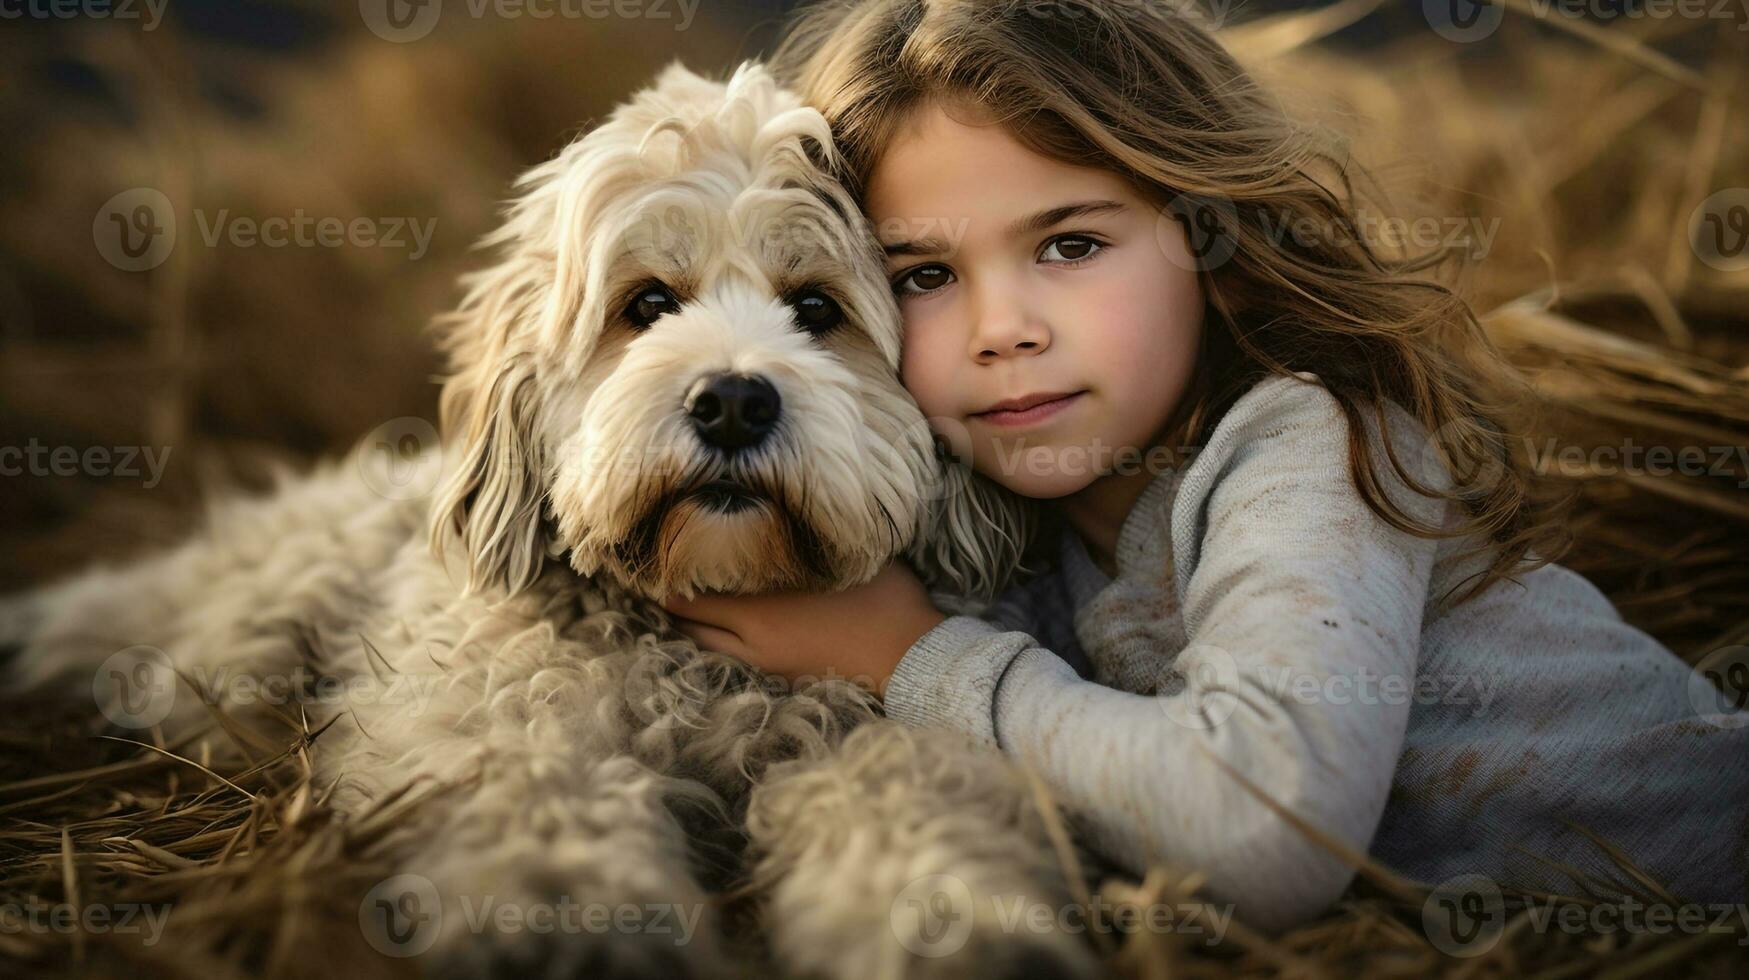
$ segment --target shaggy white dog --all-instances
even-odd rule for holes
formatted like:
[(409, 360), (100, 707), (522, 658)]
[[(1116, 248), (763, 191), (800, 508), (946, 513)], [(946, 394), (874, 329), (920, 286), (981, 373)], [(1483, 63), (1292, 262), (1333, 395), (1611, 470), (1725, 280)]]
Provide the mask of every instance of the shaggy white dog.
[[(941, 467), (927, 425), (897, 380), (899, 320), (870, 229), (838, 181), (825, 120), (749, 62), (724, 85), (673, 65), (602, 124), (523, 177), (505, 223), (489, 240), (502, 251), (440, 328), (453, 368), (441, 395), (441, 448), (409, 461), (368, 443), (261, 498), (225, 502), (185, 546), (124, 568), (100, 568), (6, 604), (0, 619), (15, 688), (90, 687), (111, 722), (179, 737), (224, 714), (253, 724), (279, 717), (323, 732), (310, 749), (318, 786), (341, 815), (390, 821), (384, 844), (404, 872), (364, 896), (359, 921), (374, 946), (434, 973), (474, 974), (489, 966), (548, 976), (719, 971), (723, 945), (711, 893), (742, 877), (761, 893), (770, 952), (786, 972), (841, 977), (1087, 972), (1091, 955), (1075, 937), (1000, 922), (1017, 900), (1061, 908), (1068, 893), (1025, 780), (998, 756), (945, 734), (900, 730), (856, 687), (838, 680), (786, 692), (735, 660), (695, 649), (651, 600), (673, 592), (843, 586), (864, 580), (905, 552), (936, 582), (969, 582), (1006, 535), (958, 467)], [(584, 927), (538, 929), (533, 911), (571, 908)], [(442, 483), (431, 494), (410, 493), (424, 467)], [(234, 751), (232, 739), (212, 734), (210, 752)]]

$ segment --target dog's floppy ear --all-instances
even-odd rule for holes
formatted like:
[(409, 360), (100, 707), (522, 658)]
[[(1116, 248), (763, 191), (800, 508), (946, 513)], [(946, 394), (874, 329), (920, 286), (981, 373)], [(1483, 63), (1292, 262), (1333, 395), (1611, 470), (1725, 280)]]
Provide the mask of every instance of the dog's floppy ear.
[(431, 545), (440, 555), (447, 535), (454, 533), (463, 544), (469, 562), (467, 592), (497, 585), (514, 594), (534, 581), (545, 559), (543, 456), (534, 424), (536, 388), (532, 359), (514, 349), (520, 330), (537, 312), (540, 292), (529, 279), (533, 274), (514, 259), (476, 276), (460, 309), (441, 320), (440, 343), (450, 357), (451, 371), (440, 396), (440, 422), (447, 466), (444, 480), (430, 514)]
[[(596, 338), (587, 325), (599, 322), (600, 288), (589, 260), (594, 208), (606, 194), (613, 171), (599, 159), (617, 152), (614, 141), (596, 136), (600, 129), (575, 141), (550, 160), (531, 169), (516, 181), (521, 195), (511, 202), (504, 223), (480, 243), (502, 251), (500, 264), (463, 278), (468, 290), (458, 309), (437, 322), (438, 344), (449, 357), (450, 371), (440, 398), (440, 425), (446, 465), (445, 481), (430, 513), (430, 545), (441, 558), (448, 534), (458, 535), (469, 563), (467, 591), (499, 584), (513, 594), (535, 581), (546, 559), (550, 532), (545, 513), (545, 452), (537, 427), (540, 405), (536, 358), (560, 356), (562, 363), (547, 368), (574, 375), (588, 358)], [(575, 174), (593, 175), (593, 179), (572, 179)]]

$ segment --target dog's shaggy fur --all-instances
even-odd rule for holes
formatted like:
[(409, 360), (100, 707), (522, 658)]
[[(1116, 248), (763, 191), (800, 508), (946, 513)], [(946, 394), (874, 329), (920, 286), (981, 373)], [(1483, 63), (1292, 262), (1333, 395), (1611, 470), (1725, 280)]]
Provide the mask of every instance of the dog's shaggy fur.
[[(871, 233), (833, 171), (826, 123), (750, 63), (723, 84), (674, 66), (592, 131), (526, 175), (498, 233), (499, 263), (474, 277), (460, 309), (439, 326), (453, 368), (441, 395), (441, 447), (409, 460), (369, 442), (262, 498), (226, 502), (184, 547), (124, 568), (100, 568), (5, 605), (0, 638), (14, 646), (13, 687), (93, 689), (112, 722), (172, 732), (302, 710), (323, 733), (312, 748), (318, 783), (342, 816), (416, 788), (390, 842), (398, 867), (443, 904), (375, 938), (400, 943), (424, 920), (440, 924), (419, 965), (437, 974), (508, 965), (525, 972), (716, 971), (720, 926), (707, 910), (689, 943), (640, 933), (502, 931), (465, 914), (480, 905), (572, 902), (708, 910), (710, 891), (743, 874), (764, 893), (771, 953), (791, 972), (838, 977), (952, 975), (998, 967), (1084, 972), (1091, 956), (1071, 935), (998, 928), (997, 907), (1016, 898), (1060, 907), (1068, 891), (1025, 780), (996, 753), (883, 721), (868, 695), (838, 680), (786, 693), (735, 660), (695, 649), (652, 601), (675, 592), (853, 585), (906, 552), (938, 581), (971, 582), (996, 529), (980, 525), (978, 500), (937, 457), (925, 422), (898, 382), (898, 318)], [(727, 451), (701, 435), (701, 403), (721, 376), (761, 379), (777, 397), (761, 442)], [(904, 902), (935, 874), (963, 882), (969, 933), (956, 955), (932, 957), (935, 923)], [(409, 899), (397, 893), (383, 907), (388, 918)]]

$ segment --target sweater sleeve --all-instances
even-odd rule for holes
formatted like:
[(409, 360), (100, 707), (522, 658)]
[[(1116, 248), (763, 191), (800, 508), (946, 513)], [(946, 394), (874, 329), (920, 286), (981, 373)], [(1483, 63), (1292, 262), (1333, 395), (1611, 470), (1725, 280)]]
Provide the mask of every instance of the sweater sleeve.
[[(947, 725), (972, 733), (1037, 771), (1105, 856), (1137, 872), (1156, 861), (1205, 872), (1210, 897), (1235, 904), (1244, 920), (1273, 932), (1314, 918), (1342, 894), (1355, 870), (1261, 803), (1221, 763), (1353, 851), (1365, 853), (1381, 818), (1407, 728), (1410, 700), (1379, 693), (1412, 685), (1436, 542), (1399, 531), (1370, 511), (1349, 477), (1346, 419), (1332, 395), (1316, 385), (1282, 379), (1262, 384), (1237, 402), (1184, 475), (1171, 515), (1174, 568), (1159, 572), (1180, 595), (1187, 646), (1160, 650), (1182, 682), (1148, 697), (1085, 681), (1028, 635), (953, 616), (919, 640), (894, 672), (887, 711), (906, 723)], [(1396, 503), (1420, 521), (1440, 526), (1445, 502), (1413, 494), (1394, 478), (1369, 417), (1376, 472)], [(1424, 485), (1441, 485), (1444, 472), (1417, 441), (1397, 456)], [(1413, 418), (1392, 404), (1392, 440), (1401, 447), (1400, 425), (1426, 438)]]

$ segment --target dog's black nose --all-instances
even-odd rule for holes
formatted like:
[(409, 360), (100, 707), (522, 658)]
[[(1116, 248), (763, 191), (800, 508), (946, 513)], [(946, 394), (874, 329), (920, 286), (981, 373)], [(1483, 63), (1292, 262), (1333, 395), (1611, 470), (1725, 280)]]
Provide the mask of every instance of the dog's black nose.
[(697, 395), (689, 413), (701, 438), (706, 444), (731, 452), (753, 446), (763, 440), (776, 425), (781, 409), (781, 400), (775, 388), (761, 377), (724, 374), (711, 379)]

